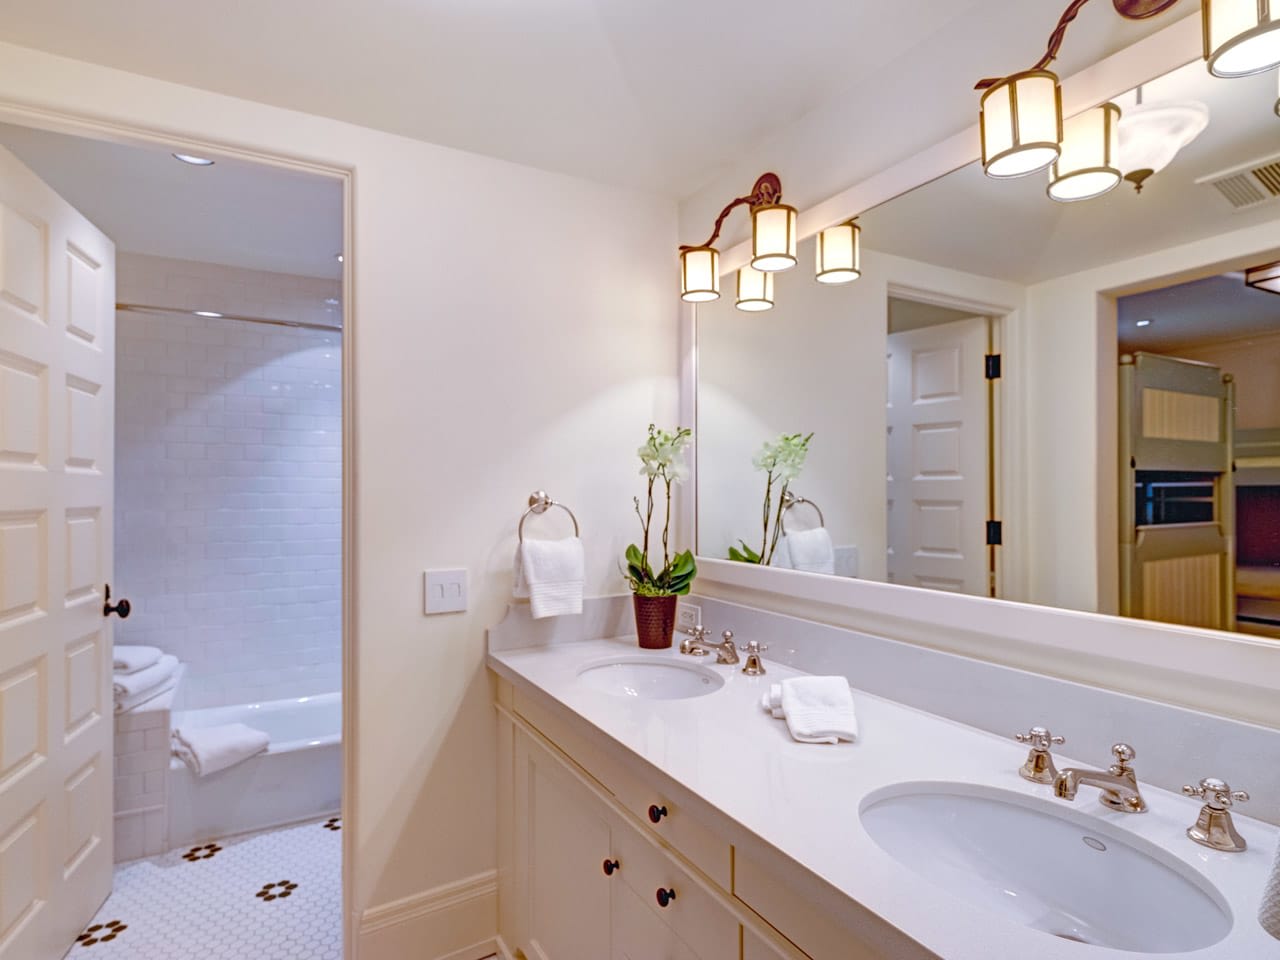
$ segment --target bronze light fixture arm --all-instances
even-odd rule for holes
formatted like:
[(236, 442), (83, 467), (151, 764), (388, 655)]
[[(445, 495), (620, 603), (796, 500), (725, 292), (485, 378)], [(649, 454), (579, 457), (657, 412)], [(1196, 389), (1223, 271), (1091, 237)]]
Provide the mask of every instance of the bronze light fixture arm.
[[(767, 172), (759, 177), (753, 186), (751, 193), (745, 196), (736, 198), (724, 207), (717, 218), (711, 236), (701, 247), (711, 247), (719, 237), (724, 223), (730, 213), (739, 206), (746, 204), (752, 208), (779, 203), (782, 197), (782, 185), (777, 173)], [(698, 248), (692, 245), (681, 245), (678, 250), (683, 251)]]

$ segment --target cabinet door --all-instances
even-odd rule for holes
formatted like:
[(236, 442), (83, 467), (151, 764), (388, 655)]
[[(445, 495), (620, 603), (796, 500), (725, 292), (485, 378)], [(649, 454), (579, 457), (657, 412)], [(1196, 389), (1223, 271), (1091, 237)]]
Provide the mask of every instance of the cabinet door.
[(774, 946), (749, 929), (743, 929), (742, 960), (807, 960), (807, 955), (796, 949), (792, 948)]
[(699, 958), (628, 886), (618, 882), (613, 889), (611, 917), (612, 925), (612, 949), (609, 960), (710, 960), (710, 958)]
[(567, 772), (558, 760), (524, 735), (516, 737), (516, 786), (518, 867), (525, 885), (525, 953), (533, 960), (581, 960), (610, 956), (610, 883), (601, 866), (610, 855), (610, 830), (604, 812), (591, 794)]

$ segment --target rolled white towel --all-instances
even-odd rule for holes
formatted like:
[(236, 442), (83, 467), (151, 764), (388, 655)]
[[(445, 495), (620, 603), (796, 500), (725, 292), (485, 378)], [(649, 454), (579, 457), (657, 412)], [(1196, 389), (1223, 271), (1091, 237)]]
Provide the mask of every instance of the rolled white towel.
[(113, 649), (113, 672), (119, 674), (133, 674), (156, 664), (162, 656), (162, 652), (159, 648), (152, 646), (130, 645), (115, 645)]
[(1258, 914), (1258, 920), (1263, 929), (1276, 939), (1280, 940), (1280, 846), (1278, 846), (1275, 859), (1270, 876), (1263, 892)]
[(173, 679), (178, 667), (177, 657), (163, 654), (155, 664), (132, 673), (113, 675), (114, 696), (118, 702), (134, 698), (153, 690), (159, 693), (159, 688)]
[(185, 730), (173, 729), (171, 737), (173, 754), (181, 759), (197, 777), (204, 777), (228, 768), (266, 750), (269, 745), (269, 735), (239, 722), (225, 725)]
[(776, 719), (784, 719), (785, 714), (782, 708), (782, 701), (781, 684), (776, 683), (770, 685), (769, 689), (762, 696), (761, 704), (764, 710), (769, 713)]
[(852, 696), (847, 680), (843, 676), (822, 677), (807, 676), (784, 679), (781, 684), (781, 702), (784, 715), (793, 739), (807, 743), (837, 743), (841, 740), (856, 741), (858, 731)]
[(582, 542), (577, 536), (558, 540), (527, 540), (519, 546), (523, 584), (527, 588), (533, 620), (555, 616), (581, 614), (585, 579), (585, 563)]

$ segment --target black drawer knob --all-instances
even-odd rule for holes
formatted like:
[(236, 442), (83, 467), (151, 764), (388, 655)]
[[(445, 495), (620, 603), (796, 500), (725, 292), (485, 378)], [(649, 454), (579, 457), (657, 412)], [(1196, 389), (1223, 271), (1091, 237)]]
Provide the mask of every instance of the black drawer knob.
[(672, 889), (659, 888), (656, 892), (656, 899), (660, 907), (665, 908), (670, 904), (670, 902), (676, 899), (676, 892)]
[(668, 811), (665, 805), (660, 807), (656, 805), (650, 805), (648, 809), (648, 817), (653, 824), (658, 824), (662, 818), (668, 815)]
[(604, 859), (602, 867), (606, 876), (611, 876), (616, 871), (620, 869), (620, 864), (618, 860)]

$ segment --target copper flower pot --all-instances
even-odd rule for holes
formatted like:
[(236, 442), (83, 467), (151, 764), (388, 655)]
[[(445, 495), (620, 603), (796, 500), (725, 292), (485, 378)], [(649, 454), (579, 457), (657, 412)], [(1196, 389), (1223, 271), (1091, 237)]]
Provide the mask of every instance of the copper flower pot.
[(671, 647), (676, 617), (676, 609), (678, 598), (674, 596), (645, 596), (633, 594), (635, 620), (639, 646), (646, 649), (665, 649)]

